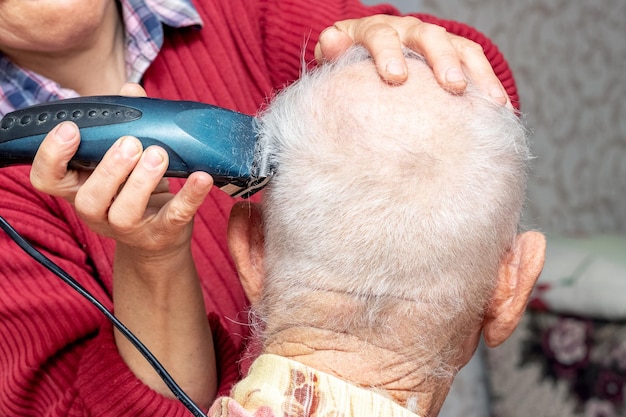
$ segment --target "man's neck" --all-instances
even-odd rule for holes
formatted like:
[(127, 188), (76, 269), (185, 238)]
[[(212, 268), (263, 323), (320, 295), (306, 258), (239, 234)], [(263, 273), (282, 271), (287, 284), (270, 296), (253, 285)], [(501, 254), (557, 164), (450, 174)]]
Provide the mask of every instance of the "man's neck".
[(450, 384), (434, 383), (420, 373), (419, 365), (407, 358), (407, 354), (401, 353), (402, 349), (392, 343), (386, 344), (378, 344), (351, 335), (308, 327), (300, 327), (284, 330), (273, 336), (267, 343), (264, 353), (270, 353), (286, 357), (328, 374), (332, 375), (363, 388), (371, 389), (390, 398), (406, 408), (423, 416), (436, 416), (449, 390)]
[(81, 95), (117, 94), (126, 80), (125, 49), (125, 34), (123, 22), (117, 7), (117, 2), (110, 3), (103, 20), (93, 31), (78, 44), (65, 50), (53, 51), (49, 53), (35, 52), (18, 52), (8, 54), (12, 60), (22, 67), (36, 72), (58, 83), (64, 88), (75, 90)]

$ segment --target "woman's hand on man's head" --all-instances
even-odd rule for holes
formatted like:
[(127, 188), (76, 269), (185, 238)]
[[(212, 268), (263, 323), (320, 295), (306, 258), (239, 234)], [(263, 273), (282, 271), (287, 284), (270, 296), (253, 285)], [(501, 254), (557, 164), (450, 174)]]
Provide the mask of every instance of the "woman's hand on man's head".
[(490, 95), (494, 100), (503, 105), (508, 104), (508, 98), (504, 89), (494, 72), (480, 45), (468, 39), (449, 33), (443, 27), (425, 22), (410, 16), (403, 17), (384, 15), (376, 15), (363, 18), (340, 21), (322, 32), (315, 50), (316, 59), (320, 63), (326, 60), (331, 60), (356, 43), (361, 44), (368, 49), (374, 60), (382, 79), (390, 83), (403, 83), (407, 77), (407, 70), (402, 48), (407, 47), (423, 55), (433, 70), (435, 77), (443, 88), (453, 93), (462, 93), (465, 89), (469, 78), (480, 89)]

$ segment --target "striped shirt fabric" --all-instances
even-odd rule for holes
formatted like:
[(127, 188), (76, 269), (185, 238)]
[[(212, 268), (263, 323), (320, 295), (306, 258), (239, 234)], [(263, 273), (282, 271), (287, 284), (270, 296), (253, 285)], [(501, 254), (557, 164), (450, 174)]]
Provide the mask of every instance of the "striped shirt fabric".
[[(163, 25), (177, 28), (186, 27), (201, 27), (203, 23), (197, 11), (190, 0), (119, 0), (125, 25), (127, 47), (126, 52), (126, 61), (127, 81), (132, 82), (139, 82), (146, 70), (156, 57), (163, 44), (164, 34)], [(55, 82), (39, 74), (13, 64), (0, 50), (0, 116), (16, 109), (39, 103), (79, 96), (76, 91), (64, 88)]]

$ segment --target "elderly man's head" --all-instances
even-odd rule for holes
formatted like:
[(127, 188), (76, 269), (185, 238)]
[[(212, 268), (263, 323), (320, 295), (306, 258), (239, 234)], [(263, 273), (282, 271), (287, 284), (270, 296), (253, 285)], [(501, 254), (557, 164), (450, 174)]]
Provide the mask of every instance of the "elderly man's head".
[(408, 83), (397, 87), (381, 82), (365, 50), (356, 48), (337, 62), (308, 73), (276, 97), (260, 118), (260, 134), (277, 167), (277, 174), (265, 192), (262, 214), (263, 231), (256, 231), (253, 220), (244, 220), (256, 210), (245, 205), (234, 210), (231, 234), (233, 253), (257, 316), (262, 322), (261, 336), (267, 347), (286, 330), (308, 329), (349, 336), (396, 353), (415, 368), (417, 380), (448, 384), (456, 371), (470, 358), (482, 329), (489, 344), (498, 344), (512, 332), (543, 262), (543, 238), (537, 233), (518, 234), (517, 228), (524, 199), (529, 155), (526, 132), (516, 115), (473, 90), (458, 96), (443, 91), (422, 59), (410, 55)]

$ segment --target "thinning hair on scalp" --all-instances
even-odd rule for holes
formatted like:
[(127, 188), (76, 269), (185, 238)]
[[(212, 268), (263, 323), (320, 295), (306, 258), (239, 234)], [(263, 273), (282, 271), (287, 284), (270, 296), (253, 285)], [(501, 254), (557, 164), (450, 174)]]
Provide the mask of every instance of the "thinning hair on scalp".
[[(368, 333), (400, 338), (413, 337), (416, 355), (433, 354), (430, 360), (440, 364), (450, 360), (470, 326), (480, 320), (494, 284), (500, 259), (514, 241), (524, 200), (529, 154), (526, 130), (514, 112), (496, 104), (470, 85), (463, 95), (453, 95), (441, 89), (423, 58), (408, 51), (409, 80), (400, 86), (382, 83), (366, 50), (356, 46), (336, 61), (303, 73), (301, 79), (278, 94), (259, 116), (259, 135), (264, 150), (270, 152), (277, 171), (264, 196), (265, 259), (266, 279), (262, 300), (254, 312), (263, 323), (266, 336), (291, 326), (313, 326), (367, 337)], [(317, 302), (323, 298), (336, 300), (335, 309)]]

